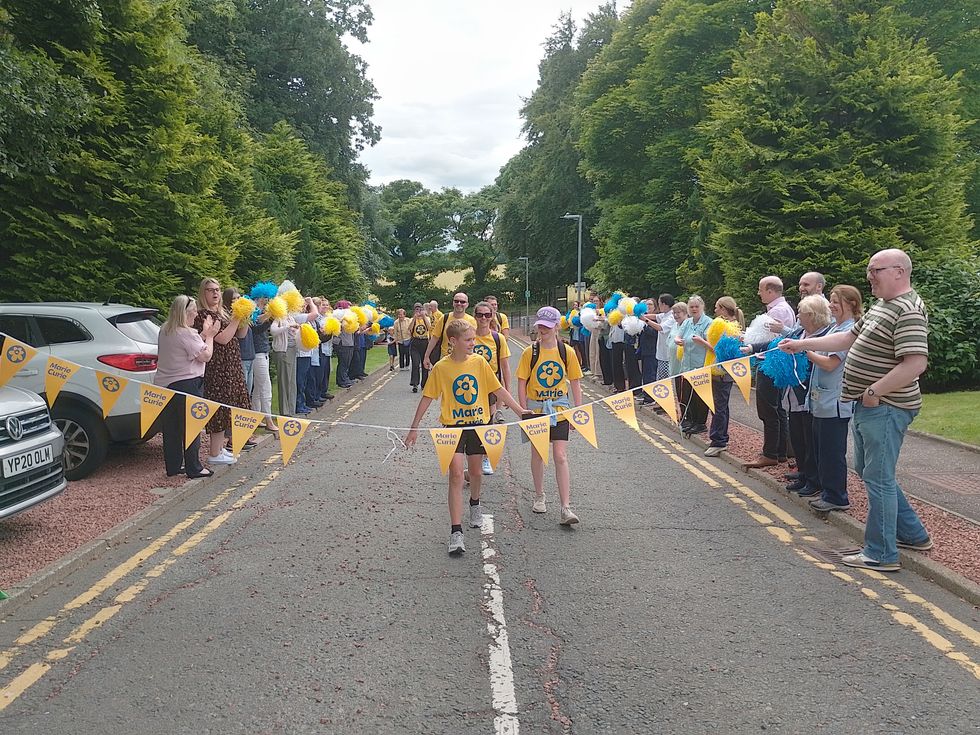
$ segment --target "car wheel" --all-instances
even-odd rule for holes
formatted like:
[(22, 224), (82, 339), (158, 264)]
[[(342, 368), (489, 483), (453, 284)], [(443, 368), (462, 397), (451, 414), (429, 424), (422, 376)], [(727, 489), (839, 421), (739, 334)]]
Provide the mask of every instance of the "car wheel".
[(66, 477), (70, 480), (78, 480), (88, 476), (104, 462), (109, 446), (109, 437), (102, 418), (88, 411), (71, 406), (54, 413), (54, 422), (63, 435), (65, 440), (64, 457)]

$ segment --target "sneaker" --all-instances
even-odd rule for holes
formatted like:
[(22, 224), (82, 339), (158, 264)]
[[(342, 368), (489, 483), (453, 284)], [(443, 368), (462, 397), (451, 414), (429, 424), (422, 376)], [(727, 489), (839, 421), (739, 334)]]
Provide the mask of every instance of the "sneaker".
[(229, 454), (220, 453), (215, 457), (209, 457), (207, 461), (212, 465), (229, 465), (237, 463), (237, 459), (233, 455)]
[(571, 525), (579, 523), (579, 519), (575, 513), (571, 510), (570, 506), (564, 506), (561, 508), (560, 519), (560, 525)]
[(412, 391), (413, 393), (417, 393), (418, 391), (418, 386), (412, 386)]
[(844, 511), (850, 509), (850, 504), (837, 505), (821, 499), (818, 499), (809, 501), (809, 505), (816, 510), (822, 512), (828, 512), (836, 510), (839, 511)]
[(232, 458), (235, 458), (235, 455), (226, 447), (222, 447), (220, 454), (220, 456), (224, 456)]
[(933, 548), (933, 544), (931, 537), (927, 537), (924, 541), (912, 543), (910, 542), (897, 541), (897, 547), (908, 549), (919, 551), (927, 551)]
[(898, 562), (884, 563), (874, 560), (867, 556), (862, 552), (855, 554), (842, 556), (841, 562), (845, 565), (851, 567), (871, 569), (878, 571), (898, 571), (902, 568)]
[(801, 478), (789, 483), (785, 487), (785, 489), (790, 492), (800, 492), (805, 491), (805, 488), (807, 488), (807, 483), (805, 479)]
[(714, 446), (710, 446), (705, 450), (704, 455), (708, 457), (718, 457), (727, 447)]
[(798, 496), (801, 498), (807, 498), (818, 497), (821, 493), (820, 489), (808, 485), (798, 491)]
[(536, 513), (546, 513), (547, 510), (545, 497), (543, 496), (537, 496), (534, 501), (532, 507), (532, 511)]
[(490, 463), (489, 458), (485, 456), (482, 461), (482, 474), (488, 476), (494, 474), (494, 471)]
[(479, 504), (469, 506), (470, 518), (470, 527), (475, 528), (481, 528), (483, 524), (483, 519), (482, 506)]
[(453, 531), (451, 534), (448, 546), (448, 554), (454, 556), (459, 555), (465, 552), (464, 537), (462, 531)]

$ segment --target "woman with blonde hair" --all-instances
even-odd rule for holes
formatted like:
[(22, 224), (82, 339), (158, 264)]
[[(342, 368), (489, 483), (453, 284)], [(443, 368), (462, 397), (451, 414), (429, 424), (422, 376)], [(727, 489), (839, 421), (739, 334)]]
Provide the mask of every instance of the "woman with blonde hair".
[[(676, 345), (684, 348), (680, 363), (680, 372), (687, 372), (704, 366), (709, 345), (705, 337), (706, 332), (713, 320), (705, 315), (703, 298), (697, 295), (692, 295), (687, 302), (689, 317), (679, 326), (675, 340)], [(687, 380), (683, 380), (680, 385), (681, 392), (679, 397), (683, 412), (681, 431), (687, 435), (705, 432), (708, 410), (707, 405)]]
[(190, 478), (210, 476), (213, 472), (203, 466), (200, 460), (200, 435), (185, 449), (185, 412), (186, 396), (202, 396), (205, 366), (212, 359), (214, 338), (221, 326), (209, 317), (203, 319), (200, 333), (192, 327), (199, 312), (196, 303), (190, 296), (179, 295), (172, 302), (167, 319), (160, 331), (158, 339), (158, 363), (153, 384), (178, 392), (164, 410), (162, 421), (164, 458), (167, 476), (174, 476), (183, 472)]
[[(224, 308), (220, 283), (215, 278), (204, 278), (199, 287), (197, 305), (199, 311), (193, 325), (199, 332), (203, 332), (205, 321), (208, 317), (221, 326), (214, 336), (214, 355), (207, 364), (204, 375), (204, 397), (212, 401), (245, 409), (250, 409), (251, 400), (246, 387), (238, 339), (247, 333), (247, 324), (242, 324)], [(222, 407), (216, 411), (205, 427), (210, 439), (209, 464), (233, 464), (238, 460), (224, 447), (226, 439), (230, 438), (231, 422), (230, 408)]]
[[(712, 394), (714, 406), (709, 433), (710, 442), (704, 453), (707, 457), (717, 457), (727, 447), (729, 440), (728, 430), (730, 421), (729, 404), (733, 380), (724, 368), (714, 367), (712, 378)], [(716, 345), (723, 336), (741, 334), (745, 327), (745, 319), (742, 311), (737, 305), (735, 299), (729, 296), (722, 296), (716, 301), (714, 309), (716, 319), (706, 332), (710, 362), (715, 362), (713, 357)]]

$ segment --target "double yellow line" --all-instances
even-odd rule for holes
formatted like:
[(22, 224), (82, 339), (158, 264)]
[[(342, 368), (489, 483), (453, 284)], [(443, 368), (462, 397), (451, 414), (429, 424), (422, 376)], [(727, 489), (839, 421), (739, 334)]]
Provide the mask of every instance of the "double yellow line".
[[(136, 600), (153, 579), (159, 578), (182, 557), (203, 542), (280, 475), (281, 469), (275, 469), (241, 495), (225, 510), (212, 517), (204, 526), (176, 546), (170, 553), (112, 599), (111, 603), (103, 605), (69, 632), (57, 645), (49, 647), (45, 654), (0, 688), (0, 713), (32, 686), (42, 679), (55, 663), (64, 659), (93, 632), (111, 620), (124, 606)], [(76, 611), (93, 603), (173, 542), (203, 518), (215, 511), (246, 482), (242, 479), (219, 493), (199, 510), (192, 513), (114, 568), (83, 592), (64, 605), (56, 614), (38, 622), (16, 639), (13, 645), (0, 652), (0, 672), (5, 669), (29, 647), (38, 643), (50, 635)], [(361, 397), (348, 401), (352, 404), (336, 420), (348, 417), (382, 388), (391, 378), (386, 375), (373, 390)], [(281, 463), (281, 453), (275, 453), (263, 462), (265, 466)]]

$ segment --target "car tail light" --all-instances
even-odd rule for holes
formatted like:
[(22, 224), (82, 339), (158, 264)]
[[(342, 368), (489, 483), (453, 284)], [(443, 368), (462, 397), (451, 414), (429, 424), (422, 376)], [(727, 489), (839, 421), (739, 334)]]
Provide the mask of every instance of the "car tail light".
[(158, 355), (139, 353), (128, 353), (126, 354), (114, 354), (102, 355), (97, 358), (99, 362), (118, 369), (135, 372), (144, 372), (157, 370)]

